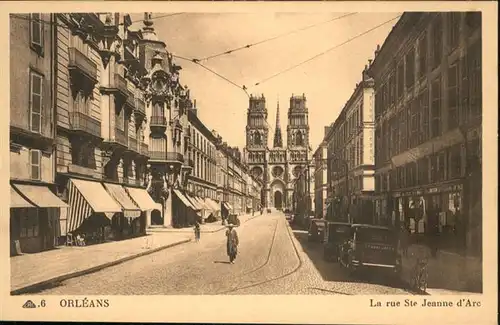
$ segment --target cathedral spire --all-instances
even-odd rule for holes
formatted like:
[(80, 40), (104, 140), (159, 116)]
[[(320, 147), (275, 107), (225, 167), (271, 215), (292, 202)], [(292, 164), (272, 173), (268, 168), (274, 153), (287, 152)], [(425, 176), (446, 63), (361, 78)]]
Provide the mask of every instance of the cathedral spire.
[(279, 97), (277, 103), (276, 123), (274, 139), (274, 147), (277, 148), (282, 148), (283, 146), (282, 136), (280, 122), (280, 116), (279, 101)]

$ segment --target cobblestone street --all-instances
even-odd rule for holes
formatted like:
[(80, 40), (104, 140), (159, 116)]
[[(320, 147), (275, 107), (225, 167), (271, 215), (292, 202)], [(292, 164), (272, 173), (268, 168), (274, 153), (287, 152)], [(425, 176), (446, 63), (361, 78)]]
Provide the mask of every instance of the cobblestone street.
[(238, 229), (240, 241), (239, 252), (235, 264), (229, 264), (226, 254), (224, 231), (203, 234), (199, 243), (192, 242), (174, 247), (87, 275), (62, 282), (58, 286), (39, 292), (43, 294), (99, 295), (156, 294), (321, 294), (408, 294), (406, 291), (387, 281), (363, 280), (351, 278), (334, 263), (327, 263), (322, 260), (320, 245), (307, 243), (307, 231), (290, 229), (283, 214), (273, 213), (260, 216), (243, 224)]

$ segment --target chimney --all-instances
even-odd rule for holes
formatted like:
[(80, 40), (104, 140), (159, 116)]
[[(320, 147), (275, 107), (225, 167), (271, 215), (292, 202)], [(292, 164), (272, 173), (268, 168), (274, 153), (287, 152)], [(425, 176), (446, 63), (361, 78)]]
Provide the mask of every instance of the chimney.
[(373, 60), (371, 59), (367, 60), (369, 61), (369, 67), (371, 67)]
[(379, 54), (380, 50), (380, 46), (378, 43), (375, 53), (375, 57)]
[(197, 110), (196, 103), (196, 99), (193, 100), (193, 105), (191, 109), (190, 107), (190, 111), (196, 116), (197, 116)]

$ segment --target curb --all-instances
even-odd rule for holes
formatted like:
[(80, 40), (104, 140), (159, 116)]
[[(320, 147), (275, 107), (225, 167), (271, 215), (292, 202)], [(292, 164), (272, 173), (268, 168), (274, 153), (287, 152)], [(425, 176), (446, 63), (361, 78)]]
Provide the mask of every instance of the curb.
[(17, 289), (11, 291), (10, 294), (13, 295), (18, 295), (35, 292), (40, 290), (47, 286), (73, 278), (88, 274), (93, 273), (106, 268), (113, 266), (144, 256), (169, 248), (190, 242), (193, 240), (191, 239), (187, 239), (181, 241), (170, 244), (152, 249), (133, 255), (99, 265), (86, 269), (62, 275)]

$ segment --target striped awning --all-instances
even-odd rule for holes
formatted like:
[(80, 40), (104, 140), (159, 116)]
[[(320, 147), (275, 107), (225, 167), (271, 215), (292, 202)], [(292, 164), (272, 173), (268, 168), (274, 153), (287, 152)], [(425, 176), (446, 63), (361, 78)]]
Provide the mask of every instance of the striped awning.
[(196, 210), (192, 205), (190, 201), (177, 189), (174, 189), (173, 191), (176, 196), (181, 200), (186, 207), (195, 209)]
[(214, 211), (220, 211), (220, 204), (216, 203), (216, 202), (209, 198), (208, 199), (207, 197), (206, 202)]
[(186, 194), (186, 196), (191, 203), (194, 209), (197, 210), (202, 210), (203, 208), (198, 201), (193, 196)]
[(212, 208), (207, 204), (206, 204), (204, 199), (200, 197), (195, 197), (203, 208), (203, 209), (208, 210), (212, 210)]
[(104, 183), (103, 185), (111, 196), (122, 206), (123, 210), (124, 216), (128, 218), (136, 218), (140, 216), (141, 210), (135, 205), (122, 186), (117, 184)]
[(66, 222), (66, 232), (71, 232), (78, 228), (84, 221), (86, 219), (91, 216), (93, 212), (98, 213), (103, 213), (110, 219), (114, 213), (123, 211), (118, 204), (108, 193), (99, 182), (88, 181), (77, 179), (70, 179), (68, 182), (68, 197), (69, 209), (67, 217), (67, 220), (61, 219), (61, 226)]

